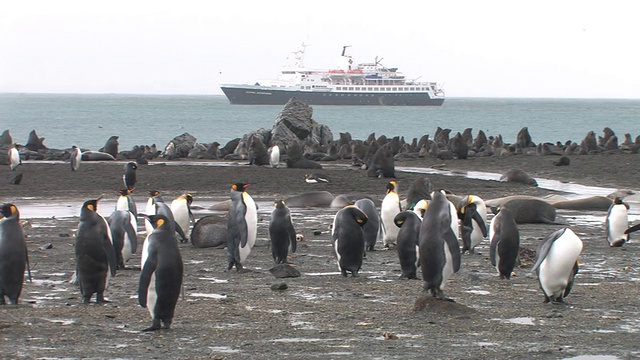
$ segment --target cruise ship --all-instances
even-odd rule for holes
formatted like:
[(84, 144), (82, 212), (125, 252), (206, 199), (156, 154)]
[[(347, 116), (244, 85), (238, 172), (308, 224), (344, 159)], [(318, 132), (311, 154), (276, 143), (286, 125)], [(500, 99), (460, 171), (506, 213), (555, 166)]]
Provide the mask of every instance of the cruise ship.
[(408, 79), (396, 68), (383, 66), (377, 57), (374, 62), (355, 64), (351, 56), (346, 53), (349, 46), (344, 46), (340, 57), (341, 65), (334, 69), (322, 70), (307, 69), (304, 65), (304, 54), (307, 45), (302, 44), (291, 59), (291, 64), (282, 68), (280, 76), (274, 80), (262, 80), (252, 84), (220, 84), (221, 89), (232, 104), (251, 105), (284, 105), (294, 96), (310, 105), (367, 105), (390, 106), (441, 106), (445, 100), (444, 90), (435, 82), (420, 82)]

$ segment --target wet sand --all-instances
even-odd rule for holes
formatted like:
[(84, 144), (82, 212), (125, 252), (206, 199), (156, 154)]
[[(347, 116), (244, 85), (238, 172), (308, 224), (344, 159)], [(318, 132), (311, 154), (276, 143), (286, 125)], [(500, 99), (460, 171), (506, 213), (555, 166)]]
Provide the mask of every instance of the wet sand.
[[(487, 240), (478, 249), (479, 254), (463, 256), (461, 270), (452, 276), (444, 293), (456, 302), (428, 301), (426, 310), (414, 311), (414, 303), (421, 297), (422, 280), (397, 280), (400, 273), (396, 252), (380, 250), (368, 253), (359, 278), (344, 278), (339, 274), (331, 246), (329, 226), (337, 209), (324, 208), (292, 209), (295, 229), (306, 237), (291, 261), (303, 275), (299, 278), (275, 279), (268, 270), (274, 265), (268, 247), (267, 230), (272, 200), (312, 190), (327, 190), (335, 195), (360, 193), (382, 200), (387, 179), (366, 178), (365, 172), (343, 163), (326, 163), (323, 172), (333, 180), (330, 184), (305, 184), (303, 177), (307, 170), (248, 166), (243, 164), (193, 163), (140, 165), (135, 197), (139, 207), (143, 206), (148, 188), (160, 190), (167, 201), (186, 191), (193, 193), (197, 219), (210, 213), (207, 205), (227, 198), (231, 182), (251, 182), (250, 192), (260, 206), (257, 243), (246, 263), (249, 273), (226, 272), (226, 250), (180, 244), (185, 270), (185, 299), (178, 303), (172, 330), (149, 333), (138, 332), (151, 324), (149, 313), (137, 304), (137, 284), (139, 273), (139, 253), (128, 264), (129, 270), (119, 271), (106, 295), (110, 304), (82, 306), (79, 289), (68, 282), (74, 268), (73, 252), (74, 234), (78, 221), (77, 216), (28, 216), (26, 230), (34, 281), (25, 283), (20, 306), (0, 306), (0, 353), (7, 358), (176, 358), (263, 359), (354, 358), (559, 359), (585, 355), (608, 355), (622, 359), (640, 357), (637, 335), (640, 330), (640, 257), (635, 239), (621, 248), (609, 248), (604, 236), (604, 212), (559, 211), (559, 217), (581, 237), (585, 245), (580, 260), (582, 266), (567, 305), (545, 304), (535, 276), (530, 275), (531, 262), (524, 260), (512, 281), (500, 280), (489, 261)], [(570, 167), (553, 167), (554, 157), (522, 156), (443, 161), (428, 158), (396, 162), (396, 167), (417, 167), (501, 173), (511, 168), (520, 168), (533, 176), (604, 187), (640, 189), (638, 155), (596, 155), (572, 157)], [(73, 209), (84, 200), (101, 196), (115, 200), (115, 191), (122, 186), (122, 163), (84, 163), (76, 174), (64, 163), (27, 162), (17, 170), (24, 174), (22, 184), (0, 186), (0, 200), (41, 205), (54, 204)], [(459, 195), (475, 194), (487, 199), (516, 194), (545, 196), (556, 192), (519, 184), (470, 179), (460, 176), (429, 175), (397, 172), (401, 195), (405, 195), (411, 180), (426, 175), (435, 188), (445, 188)], [(562, 226), (556, 225), (520, 224), (521, 246), (532, 251), (545, 236)], [(0, 181), (8, 185), (9, 170), (0, 168)], [(287, 283), (288, 290), (272, 291), (272, 284)], [(99, 209), (107, 216), (112, 209)]]

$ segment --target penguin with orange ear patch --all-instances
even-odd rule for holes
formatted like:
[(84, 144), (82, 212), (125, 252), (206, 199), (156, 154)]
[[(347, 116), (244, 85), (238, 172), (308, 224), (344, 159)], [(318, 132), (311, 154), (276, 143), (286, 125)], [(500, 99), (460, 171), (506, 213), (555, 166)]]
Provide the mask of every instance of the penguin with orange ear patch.
[(172, 323), (175, 309), (181, 290), (184, 267), (179, 249), (174, 237), (174, 231), (171, 225), (171, 221), (164, 214), (147, 216), (154, 227), (153, 231), (146, 240), (142, 266), (139, 282), (138, 295), (139, 305), (147, 308), (152, 318), (152, 326), (142, 331), (152, 331), (159, 330), (162, 324), (165, 329), (169, 329)]
[(335, 252), (337, 257), (339, 270), (345, 278), (350, 272), (353, 277), (357, 277), (362, 265), (365, 248), (364, 233), (362, 227), (367, 221), (367, 217), (365, 213), (355, 206), (349, 205), (337, 212), (334, 218), (332, 229), (332, 239)]
[(75, 254), (77, 274), (82, 296), (83, 303), (87, 304), (92, 296), (96, 293), (96, 303), (106, 302), (104, 298), (104, 291), (107, 289), (110, 277), (115, 276), (117, 264), (115, 250), (113, 244), (111, 232), (107, 220), (97, 212), (97, 206), (98, 200), (88, 200), (82, 205), (80, 216), (80, 222), (76, 233), (75, 248)]
[(230, 194), (231, 204), (229, 208), (227, 224), (228, 234), (227, 244), (228, 260), (228, 271), (235, 266), (238, 272), (243, 271), (243, 264), (254, 246), (257, 234), (257, 207), (254, 200), (246, 191), (249, 185), (245, 183), (236, 183), (232, 185)]

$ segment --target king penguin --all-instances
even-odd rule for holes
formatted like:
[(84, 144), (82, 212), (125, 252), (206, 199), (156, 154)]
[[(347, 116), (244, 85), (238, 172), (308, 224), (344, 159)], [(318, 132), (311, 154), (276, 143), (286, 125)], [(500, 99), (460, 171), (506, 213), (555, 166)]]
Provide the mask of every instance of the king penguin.
[(364, 237), (365, 245), (365, 251), (373, 251), (379, 235), (380, 231), (380, 217), (377, 211), (375, 204), (371, 199), (367, 198), (363, 198), (358, 200), (353, 204), (364, 212), (367, 216), (367, 222), (363, 226)]
[(83, 303), (88, 303), (93, 294), (96, 294), (96, 302), (105, 302), (104, 296), (104, 292), (108, 287), (110, 277), (115, 276), (116, 268), (116, 256), (108, 223), (97, 211), (97, 206), (98, 200), (88, 200), (82, 205), (80, 216), (80, 222), (76, 233), (75, 250), (76, 267)]
[(398, 214), (394, 219), (395, 224), (399, 229), (397, 240), (397, 249), (401, 270), (400, 278), (409, 279), (417, 279), (417, 269), (419, 262), (418, 254), (419, 252), (419, 241), (420, 229), (422, 221), (421, 217), (414, 210), (406, 210)]
[(162, 323), (165, 329), (169, 329), (172, 323), (176, 306), (181, 290), (184, 267), (179, 249), (174, 237), (174, 232), (171, 228), (169, 219), (163, 215), (152, 215), (148, 217), (155, 228), (147, 239), (146, 252), (140, 275), (138, 290), (138, 299), (141, 306), (147, 308), (153, 320), (150, 327), (142, 331), (154, 331), (160, 329)]
[(573, 285), (575, 276), (579, 269), (578, 258), (583, 248), (583, 242), (570, 228), (564, 228), (554, 232), (548, 236), (538, 249), (535, 263), (531, 271), (536, 271), (540, 285), (545, 297), (545, 303), (549, 302), (560, 303), (564, 302), (564, 298), (569, 295)]
[(135, 162), (128, 162), (124, 165), (123, 176), (123, 181), (126, 189), (132, 189), (134, 188), (137, 181), (136, 175), (137, 165)]
[(628, 233), (625, 233), (628, 228), (628, 213), (629, 205), (624, 202), (621, 197), (615, 197), (613, 200), (606, 217), (606, 227), (607, 239), (611, 247), (619, 247), (628, 241), (629, 237)]
[(393, 245), (395, 245), (399, 229), (394, 223), (395, 216), (402, 211), (398, 191), (398, 183), (394, 179), (388, 182), (386, 189), (386, 194), (382, 202), (380, 215), (382, 224), (383, 236), (383, 245), (386, 250)]
[(18, 150), (17, 150), (15, 146), (11, 146), (8, 151), (10, 170), (13, 171), (20, 165), (22, 164), (20, 154)]
[(348, 205), (337, 212), (334, 218), (332, 229), (332, 240), (338, 263), (339, 272), (346, 278), (350, 272), (353, 277), (357, 277), (362, 265), (365, 247), (364, 238), (362, 227), (367, 221), (367, 217), (365, 213), (354, 205)]
[(274, 145), (270, 147), (268, 151), (269, 153), (269, 161), (270, 165), (272, 168), (276, 168), (279, 166), (280, 160), (280, 149), (278, 145), (274, 143)]
[(5, 296), (8, 299), (10, 304), (17, 304), (23, 287), (25, 267), (28, 269), (28, 254), (23, 230), (20, 223), (18, 208), (13, 204), (8, 203), (0, 205), (0, 305), (6, 304)]
[(71, 150), (70, 157), (70, 166), (72, 171), (76, 171), (79, 169), (81, 161), (82, 155), (82, 151), (75, 145), (73, 145)]
[(479, 245), (487, 235), (487, 228), (486, 224), (487, 220), (487, 209), (483, 200), (478, 195), (467, 195), (462, 199), (458, 205), (458, 215), (461, 221), (463, 232), (462, 238), (463, 242), (462, 252), (470, 251), (470, 253), (474, 253), (475, 247)]
[(117, 191), (120, 195), (119, 194), (116, 204), (116, 210), (128, 210), (137, 218), (138, 213), (137, 210), (137, 206), (132, 196), (133, 189), (121, 189)]
[[(150, 190), (149, 193), (150, 196), (147, 202), (145, 210), (145, 215), (150, 215), (161, 214), (165, 216), (169, 219), (169, 225), (174, 231), (178, 233), (181, 242), (186, 242), (187, 238), (185, 233), (179, 224), (175, 220), (174, 214), (171, 210), (170, 206), (165, 203), (163, 198), (158, 190)], [(153, 231), (153, 227), (149, 220), (145, 218), (145, 228), (148, 235)]]
[(175, 228), (180, 228), (185, 236), (185, 238), (181, 239), (182, 243), (187, 241), (186, 235), (189, 234), (190, 227), (192, 222), (195, 223), (195, 219), (193, 214), (191, 210), (191, 205), (193, 201), (193, 197), (190, 193), (186, 193), (181, 195), (177, 198), (172, 201), (170, 208), (175, 220), (177, 227)]
[(492, 219), (490, 226), (490, 260), (492, 265), (495, 266), (501, 279), (510, 279), (517, 260), (519, 249), (519, 231), (513, 215), (508, 207), (502, 207), (497, 214)]
[(230, 192), (231, 204), (229, 209), (227, 227), (229, 234), (227, 241), (228, 263), (228, 271), (235, 266), (238, 272), (243, 271), (243, 264), (254, 246), (257, 234), (257, 207), (252, 197), (245, 191), (250, 184), (242, 183), (233, 184)]
[(436, 191), (430, 196), (432, 197), (421, 224), (419, 240), (419, 255), (424, 284), (424, 291), (440, 299), (444, 298), (443, 290), (450, 276), (461, 268), (461, 255), (458, 240), (452, 228), (452, 218), (450, 204), (443, 191)]
[[(148, 190), (149, 197), (146, 203), (145, 210), (144, 214), (149, 216), (157, 214), (156, 205), (156, 199), (162, 199), (159, 191), (155, 190)], [(149, 220), (145, 217), (144, 224), (145, 222), (145, 229), (148, 236), (153, 230), (153, 226)]]
[(128, 210), (115, 210), (110, 216), (108, 221), (111, 232), (113, 244), (116, 256), (117, 269), (124, 269), (127, 262), (137, 250), (137, 220), (133, 213)]
[(287, 259), (289, 248), (291, 246), (291, 252), (295, 253), (297, 247), (296, 232), (292, 222), (290, 210), (283, 200), (279, 200), (274, 203), (274, 208), (271, 214), (271, 218), (269, 224), (269, 232), (272, 255), (275, 263), (279, 264), (288, 263)]

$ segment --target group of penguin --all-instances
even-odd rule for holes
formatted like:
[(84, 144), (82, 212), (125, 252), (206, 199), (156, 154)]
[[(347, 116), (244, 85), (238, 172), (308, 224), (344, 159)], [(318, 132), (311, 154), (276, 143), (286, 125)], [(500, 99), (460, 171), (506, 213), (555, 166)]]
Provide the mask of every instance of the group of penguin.
[[(517, 262), (519, 246), (519, 231), (509, 207), (502, 207), (487, 226), (487, 207), (479, 196), (471, 194), (459, 199), (443, 190), (432, 191), (428, 179), (422, 178), (412, 182), (406, 200), (400, 200), (397, 180), (388, 181), (379, 214), (374, 201), (368, 198), (362, 198), (336, 212), (331, 229), (331, 236), (338, 267), (343, 276), (357, 277), (367, 252), (374, 250), (377, 240), (381, 235), (384, 249), (396, 248), (403, 278), (415, 279), (420, 267), (425, 292), (437, 298), (444, 298), (443, 290), (449, 278), (460, 269), (462, 254), (471, 253), (487, 236), (490, 242), (490, 260), (501, 278), (509, 279)], [(139, 214), (131, 195), (135, 188), (137, 164), (130, 162), (124, 165), (123, 177), (124, 189), (120, 190), (115, 210), (107, 220), (97, 212), (98, 199), (88, 200), (82, 205), (75, 243), (76, 277), (85, 304), (96, 295), (96, 302), (105, 302), (104, 293), (112, 276), (128, 262), (137, 250), (137, 217), (144, 216), (147, 235), (143, 244), (138, 292), (139, 305), (147, 308), (152, 318), (152, 325), (144, 331), (170, 327), (181, 290), (184, 267), (175, 234), (185, 243), (191, 222), (196, 222), (190, 208), (193, 199), (190, 194), (181, 195), (168, 206), (157, 191), (150, 191), (144, 214)], [(578, 271), (578, 258), (583, 248), (582, 240), (568, 227), (551, 233), (539, 246), (534, 267), (546, 302), (562, 302), (572, 289), (574, 278)], [(5, 296), (11, 304), (16, 304), (21, 293), (25, 270), (29, 270), (27, 249), (17, 207), (11, 203), (0, 206), (0, 304), (5, 304)], [(227, 249), (228, 271), (234, 267), (240, 272), (256, 241), (258, 217), (256, 203), (247, 191), (249, 184), (236, 183), (231, 186), (227, 226)], [(297, 241), (290, 210), (283, 200), (276, 200), (269, 223), (270, 245), (274, 262), (281, 265), (288, 262), (289, 249), (295, 253)], [(640, 229), (640, 225), (628, 228), (627, 213), (629, 206), (617, 197), (609, 209), (606, 221), (607, 235), (610, 246), (620, 246), (628, 240), (629, 233)], [(71, 169), (76, 172), (80, 160), (79, 156), (71, 156)], [(315, 181), (325, 182), (329, 179), (316, 178)]]
[[(443, 292), (446, 282), (461, 267), (461, 255), (466, 252), (473, 253), (475, 249), (487, 236), (490, 242), (489, 253), (490, 261), (501, 279), (510, 279), (518, 261), (520, 241), (518, 227), (511, 209), (507, 206), (500, 207), (487, 228), (487, 206), (477, 194), (458, 197), (443, 190), (433, 191), (427, 178), (415, 179), (410, 186), (406, 200), (400, 200), (397, 180), (389, 181), (382, 201), (379, 216), (372, 200), (361, 199), (337, 212), (333, 224), (333, 243), (338, 262), (338, 266), (343, 276), (357, 276), (367, 252), (373, 250), (380, 228), (384, 249), (396, 248), (401, 269), (401, 278), (416, 279), (417, 268), (421, 269), (424, 286), (424, 292), (438, 298), (444, 298)], [(583, 242), (570, 228), (565, 227), (548, 235), (538, 248), (532, 271), (535, 271), (546, 302), (562, 303), (570, 293), (578, 270), (578, 258), (583, 248)], [(610, 246), (620, 246), (628, 240), (629, 233), (640, 229), (640, 225), (628, 228), (628, 206), (619, 198), (615, 198), (610, 207), (606, 220), (607, 236)], [(462, 249), (458, 240), (462, 239)]]

